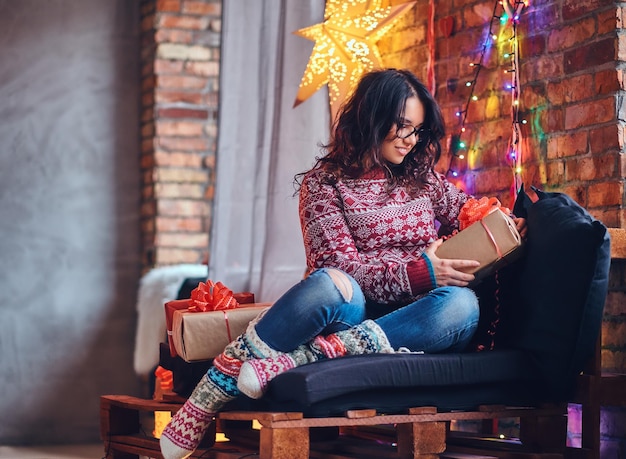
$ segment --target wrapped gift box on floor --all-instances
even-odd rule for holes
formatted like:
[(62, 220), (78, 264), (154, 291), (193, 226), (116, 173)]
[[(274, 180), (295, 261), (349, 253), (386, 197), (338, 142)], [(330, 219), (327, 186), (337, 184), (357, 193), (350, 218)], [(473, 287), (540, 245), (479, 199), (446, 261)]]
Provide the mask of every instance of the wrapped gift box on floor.
[(462, 270), (476, 276), (473, 285), (503, 266), (517, 258), (522, 252), (522, 239), (511, 218), (498, 208), (445, 241), (437, 250), (436, 254), (439, 258), (475, 260), (480, 261), (480, 266)]

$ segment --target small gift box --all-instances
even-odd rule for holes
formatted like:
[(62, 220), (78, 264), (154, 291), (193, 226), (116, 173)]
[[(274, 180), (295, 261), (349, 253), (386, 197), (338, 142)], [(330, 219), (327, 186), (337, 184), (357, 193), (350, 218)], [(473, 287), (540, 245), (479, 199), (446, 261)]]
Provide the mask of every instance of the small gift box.
[(187, 310), (174, 310), (173, 319), (172, 340), (177, 355), (187, 362), (193, 362), (207, 360), (213, 358), (222, 352), (225, 346), (246, 330), (249, 323), (272, 304), (269, 303), (251, 303), (234, 309), (200, 312), (191, 312)]
[(522, 251), (522, 239), (507, 209), (500, 206), (498, 201), (491, 198), (486, 202), (484, 197), (481, 201), (468, 202), (462, 211), (460, 217), (462, 230), (448, 239), (437, 249), (436, 254), (439, 258), (476, 260), (480, 262), (480, 266), (462, 270), (465, 272), (475, 274), (475, 279), (471, 285), (475, 285), (487, 276), (519, 256)]
[(248, 323), (258, 315), (261, 311), (270, 306), (270, 303), (258, 304), (254, 303), (254, 294), (245, 292), (235, 294), (220, 282), (214, 283), (210, 279), (205, 283), (201, 281), (191, 293), (190, 298), (170, 301), (165, 304), (166, 323), (168, 336), (168, 346), (172, 357), (179, 356), (187, 362), (211, 359), (221, 352), (226, 345), (245, 330)]

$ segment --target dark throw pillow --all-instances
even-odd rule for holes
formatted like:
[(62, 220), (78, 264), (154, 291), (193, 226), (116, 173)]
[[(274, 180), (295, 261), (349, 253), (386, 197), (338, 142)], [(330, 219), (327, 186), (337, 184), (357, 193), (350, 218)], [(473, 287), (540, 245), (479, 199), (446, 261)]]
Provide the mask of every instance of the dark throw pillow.
[(508, 280), (499, 286), (502, 291), (502, 323), (498, 333), (498, 344), (527, 351), (531, 354), (538, 371), (545, 381), (545, 390), (551, 397), (564, 400), (572, 395), (576, 376), (593, 354), (601, 324), (604, 305), (607, 293), (610, 262), (610, 239), (606, 227), (566, 194), (544, 192), (534, 189), (540, 199), (531, 205), (526, 196), (519, 198), (525, 203), (516, 210), (518, 216), (527, 211), (528, 236), (525, 256), (512, 269), (515, 273), (515, 281)]

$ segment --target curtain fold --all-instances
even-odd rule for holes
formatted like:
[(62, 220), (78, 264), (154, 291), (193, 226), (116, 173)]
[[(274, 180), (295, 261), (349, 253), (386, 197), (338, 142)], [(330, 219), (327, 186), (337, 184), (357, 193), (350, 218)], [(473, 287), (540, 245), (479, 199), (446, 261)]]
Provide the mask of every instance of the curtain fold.
[(292, 104), (314, 43), (294, 35), (294, 31), (323, 21), (324, 0), (230, 0), (223, 5), (218, 146), (217, 150), (214, 213), (212, 220), (209, 271), (209, 279), (222, 282), (234, 291), (252, 291), (258, 301), (273, 301), (304, 276), (305, 258), (298, 216), (298, 202), (294, 186), (294, 175), (311, 167), (316, 156), (320, 155), (319, 144), (328, 140), (330, 118), (327, 91), (323, 89), (295, 109)]

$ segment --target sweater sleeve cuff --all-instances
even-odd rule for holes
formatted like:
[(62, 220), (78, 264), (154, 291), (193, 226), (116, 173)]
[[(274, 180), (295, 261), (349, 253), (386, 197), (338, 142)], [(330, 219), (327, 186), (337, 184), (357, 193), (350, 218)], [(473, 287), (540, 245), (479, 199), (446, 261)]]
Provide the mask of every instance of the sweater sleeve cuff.
[(426, 254), (422, 254), (421, 258), (407, 264), (407, 272), (412, 291), (414, 295), (429, 291), (437, 287), (436, 279), (435, 277), (433, 268), (430, 260)]

